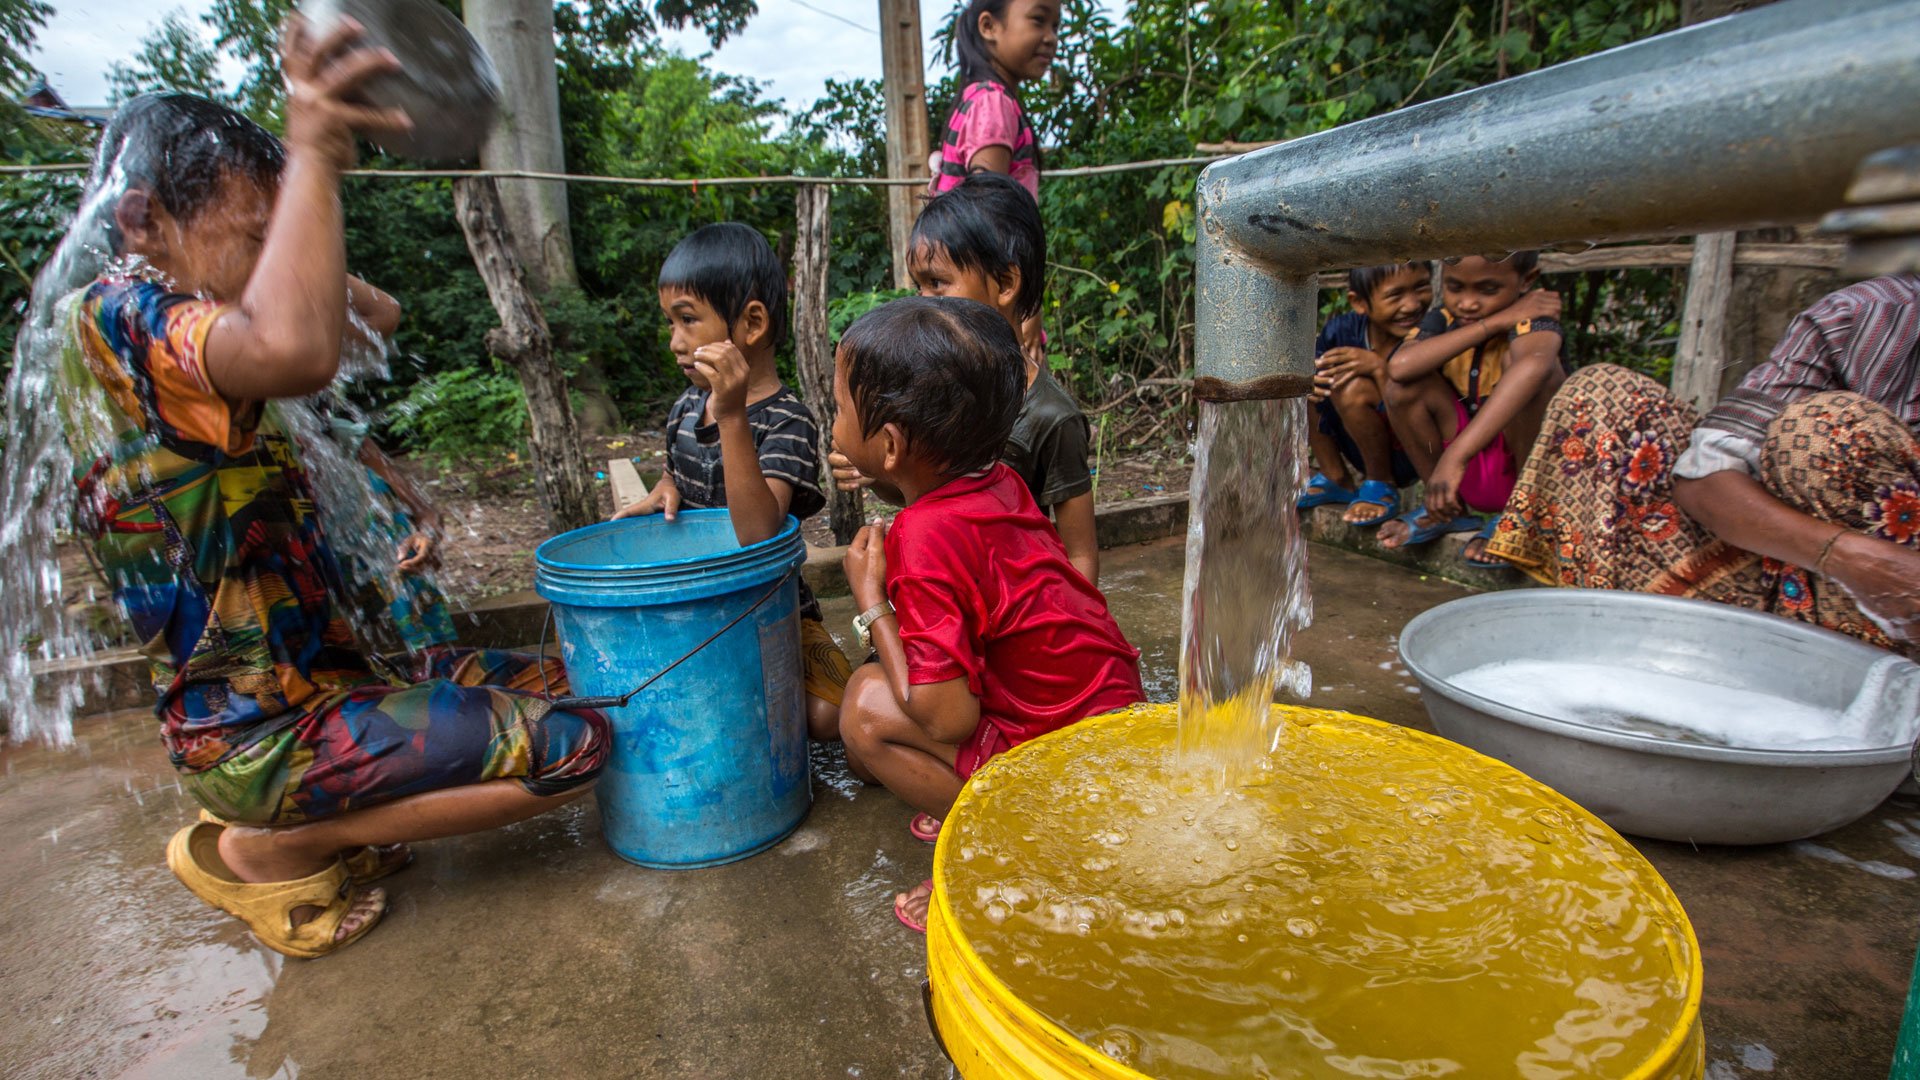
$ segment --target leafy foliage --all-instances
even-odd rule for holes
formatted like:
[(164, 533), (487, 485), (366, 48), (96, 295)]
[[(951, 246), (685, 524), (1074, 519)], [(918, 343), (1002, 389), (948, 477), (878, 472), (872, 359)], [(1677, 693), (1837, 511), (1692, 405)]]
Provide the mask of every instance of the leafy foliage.
[(414, 447), (443, 455), (461, 455), (478, 448), (519, 444), (527, 423), (526, 404), (517, 378), (491, 365), (484, 367), (454, 369), (426, 376), (413, 384), (405, 396), (387, 413), (390, 431)]
[[(1501, 34), (1501, 5), (1419, 5), (1380, 0), (1217, 0), (1195, 5), (1177, 0), (1132, 0), (1119, 26), (1089, 0), (1066, 0), (1060, 53), (1050, 81), (1021, 87), (1052, 168), (1191, 155), (1198, 144), (1291, 139), (1608, 48), (1676, 26), (1678, 5), (1668, 0), (1513, 0)], [(1193, 191), (1198, 169), (1183, 167), (1046, 183), (1041, 200), (1052, 264), (1046, 317), (1055, 363), (1094, 401), (1138, 390), (1144, 380), (1183, 376), (1191, 366)], [(1651, 290), (1661, 302), (1669, 295), (1664, 284), (1621, 276), (1612, 281), (1626, 292)], [(1621, 296), (1596, 312), (1645, 306), (1638, 298)], [(948, 84), (931, 96), (943, 102), (957, 89)]]
[[(1426, 5), (1377, 0), (1130, 0), (1121, 19), (1092, 0), (1066, 0), (1060, 53), (1049, 79), (1021, 87), (1051, 168), (1189, 156), (1203, 143), (1293, 138), (1621, 44), (1678, 24), (1675, 0), (1520, 0)], [(877, 175), (885, 172), (883, 95), (873, 80), (831, 81), (822, 100), (786, 113), (755, 81), (722, 75), (653, 43), (661, 26), (697, 26), (717, 45), (757, 12), (755, 0), (556, 0), (555, 17), (565, 158), (570, 172), (636, 176)], [(1054, 365), (1090, 405), (1131, 398), (1135, 405), (1113, 412), (1108, 444), (1179, 436), (1180, 381), (1192, 365), (1194, 186), (1199, 170), (1189, 166), (1046, 182), (1041, 196), (1051, 261), (1045, 313)], [(388, 408), (394, 435), (442, 450), (517, 440), (522, 422), (515, 381), (484, 353), (484, 332), (497, 323), (439, 180), (350, 180), (346, 190), (350, 265), (367, 279), (393, 287), (407, 306), (392, 385), (361, 388), (369, 404)], [(645, 424), (683, 384), (668, 357), (652, 277), (672, 244), (701, 223), (740, 219), (762, 230), (784, 255), (791, 243), (793, 188), (750, 184), (672, 190), (576, 183), (569, 192), (581, 291), (550, 296), (547, 308), (562, 365), (597, 364), (623, 411)], [(1566, 296), (1574, 359), (1625, 361), (1655, 373), (1670, 363), (1680, 274), (1652, 270), (1585, 274), (1552, 281)], [(830, 317), (835, 332), (891, 293), (884, 189), (834, 187)], [(219, 53), (240, 57), (247, 75), (228, 98), (270, 126), (278, 125), (280, 87), (273, 45), (290, 0), (217, 0), (207, 18)], [(72, 190), (35, 180), (0, 186), (0, 320), (18, 306), (20, 269), (34, 265), (72, 201)], [(207, 65), (187, 59), (199, 36), (175, 18), (124, 67), (128, 89), (179, 84), (205, 92)], [(7, 76), (9, 30), (38, 0), (0, 0), (0, 81)], [(930, 89), (935, 132), (957, 87), (950, 80)]]
[(218, 76), (219, 55), (202, 35), (201, 28), (179, 11), (173, 11), (142, 43), (131, 62), (116, 62), (109, 68), (110, 101), (116, 104), (144, 93), (160, 90), (185, 91), (227, 104), (237, 104), (239, 97), (228, 90)]
[(26, 55), (33, 45), (38, 31), (53, 12), (51, 5), (40, 0), (0, 0), (0, 93), (0, 100), (11, 106), (14, 92), (32, 75), (33, 68)]

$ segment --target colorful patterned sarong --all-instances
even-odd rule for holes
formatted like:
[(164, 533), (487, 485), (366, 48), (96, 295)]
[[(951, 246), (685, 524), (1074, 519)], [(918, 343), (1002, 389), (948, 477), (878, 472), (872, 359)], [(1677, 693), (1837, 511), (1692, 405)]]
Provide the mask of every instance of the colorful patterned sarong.
[(438, 647), (405, 659), (415, 682), (406, 686), (365, 686), (328, 697), (282, 730), (263, 738), (208, 770), (182, 774), (182, 783), (199, 802), (224, 820), (254, 824), (287, 824), (340, 814), (420, 793), (514, 777), (533, 795), (552, 796), (576, 789), (597, 777), (612, 746), (608, 723), (597, 711), (553, 711), (542, 694), (543, 684), (554, 697), (567, 694), (567, 677), (558, 659), (494, 650)]
[[(1688, 446), (1699, 416), (1654, 380), (1616, 366), (1586, 367), (1571, 377), (1547, 409), (1541, 436), (1523, 471), (1489, 551), (1549, 585), (1649, 592), (1723, 602), (1818, 624), (1887, 649), (1897, 647), (1837, 583), (1806, 569), (1729, 546), (1688, 518), (1673, 501), (1673, 467)], [(1786, 406), (1769, 426), (1761, 458), (1761, 485), (1787, 505), (1823, 520), (1910, 547), (1920, 546), (1920, 440), (1888, 410), (1856, 393), (1832, 390), (1807, 396)]]

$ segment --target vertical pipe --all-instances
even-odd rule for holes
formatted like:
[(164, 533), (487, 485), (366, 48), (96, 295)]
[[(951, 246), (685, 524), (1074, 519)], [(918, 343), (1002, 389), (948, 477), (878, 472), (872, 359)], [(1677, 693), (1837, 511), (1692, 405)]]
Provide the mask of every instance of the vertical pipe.
[(1282, 275), (1249, 259), (1220, 239), (1218, 223), (1203, 218), (1196, 248), (1196, 356), (1198, 361), (1194, 392), (1201, 400), (1224, 401), (1300, 396), (1311, 392), (1313, 348), (1317, 330), (1319, 290), (1315, 273)]

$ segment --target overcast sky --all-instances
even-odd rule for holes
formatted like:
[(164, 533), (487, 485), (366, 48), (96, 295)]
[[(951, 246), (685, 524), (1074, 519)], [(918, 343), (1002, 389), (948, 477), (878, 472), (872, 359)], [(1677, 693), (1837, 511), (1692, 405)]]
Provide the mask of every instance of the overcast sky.
[[(786, 98), (791, 106), (806, 107), (820, 96), (828, 78), (880, 77), (881, 65), (877, 32), (877, 0), (760, 0), (760, 14), (715, 54), (711, 64), (718, 70), (765, 80), (771, 96)], [(127, 60), (143, 37), (173, 9), (197, 18), (213, 6), (210, 0), (184, 0), (170, 5), (149, 0), (55, 0), (55, 13), (38, 35), (37, 64), (65, 99), (76, 106), (105, 104), (107, 97), (106, 71), (113, 62)], [(692, 56), (709, 51), (704, 36), (695, 31), (667, 34), (667, 43)], [(926, 0), (922, 8), (929, 32), (950, 13), (950, 0)], [(930, 41), (926, 48), (927, 63), (937, 72), (940, 59)], [(238, 77), (238, 65), (227, 73), (230, 81)]]

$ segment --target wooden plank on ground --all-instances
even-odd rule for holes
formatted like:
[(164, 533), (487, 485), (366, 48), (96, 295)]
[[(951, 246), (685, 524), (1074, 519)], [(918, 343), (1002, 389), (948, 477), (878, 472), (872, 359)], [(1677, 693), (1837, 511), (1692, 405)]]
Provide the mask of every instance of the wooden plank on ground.
[(612, 487), (614, 507), (616, 511), (643, 500), (649, 493), (649, 488), (639, 473), (637, 467), (630, 458), (614, 458), (607, 462), (606, 470)]

